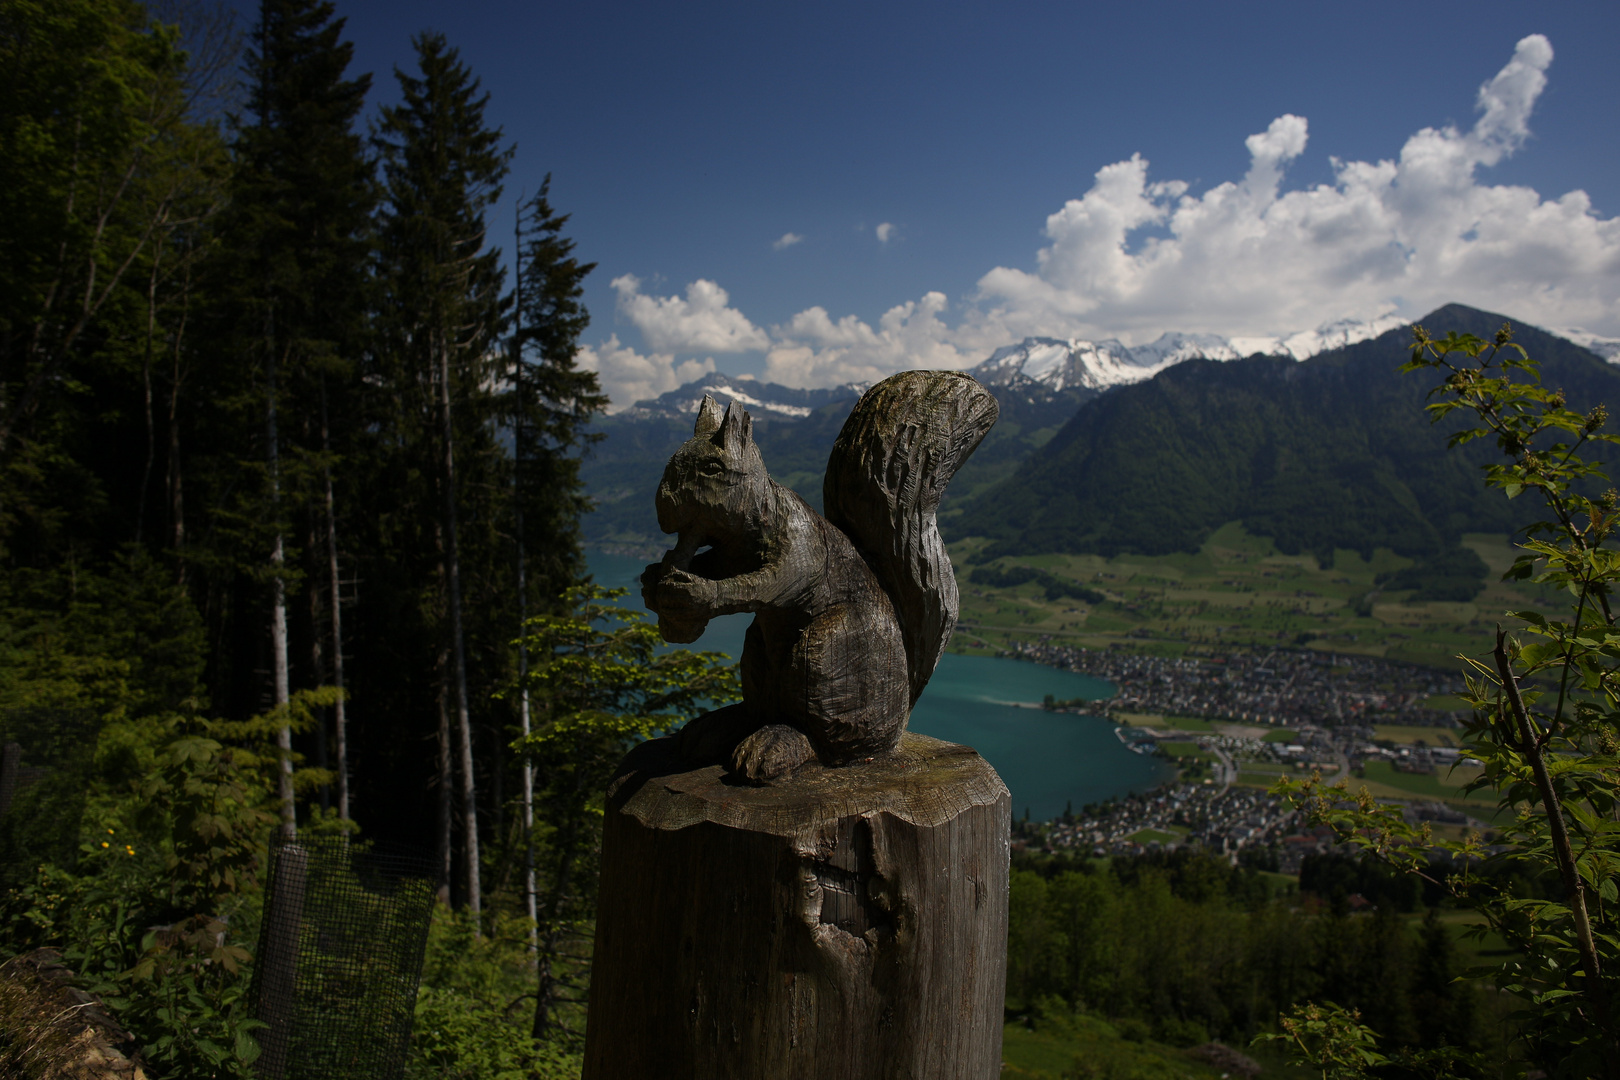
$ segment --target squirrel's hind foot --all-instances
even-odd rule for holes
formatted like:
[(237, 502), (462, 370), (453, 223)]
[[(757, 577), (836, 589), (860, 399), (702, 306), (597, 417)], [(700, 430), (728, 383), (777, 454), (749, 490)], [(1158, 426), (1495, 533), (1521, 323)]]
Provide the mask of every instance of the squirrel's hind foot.
[(741, 742), (731, 754), (731, 767), (733, 772), (756, 784), (762, 784), (788, 775), (815, 757), (815, 752), (807, 736), (796, 728), (783, 724), (772, 724), (760, 728)]

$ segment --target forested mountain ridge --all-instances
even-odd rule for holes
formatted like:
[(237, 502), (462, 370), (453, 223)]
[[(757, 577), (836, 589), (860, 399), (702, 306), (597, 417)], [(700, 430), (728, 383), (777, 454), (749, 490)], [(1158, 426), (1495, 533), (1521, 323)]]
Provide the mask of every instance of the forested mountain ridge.
[[(1135, 349), (1116, 342), (1031, 337), (999, 349), (968, 371), (995, 395), (1001, 410), (999, 422), (953, 481), (942, 516), (956, 539), (966, 527), (1003, 541), (1049, 525), (1050, 514), (1025, 513), (1026, 525), (1015, 528), (1001, 521), (993, 532), (964, 514), (964, 505), (984, 494), (984, 506), (993, 505), (1025, 463), (1049, 457), (1059, 449), (1058, 434), (1087, 404), (1122, 393), (1138, 393), (1170, 372), (1183, 371), (1162, 388), (1201, 385), (1185, 368), (1244, 371), (1253, 380), (1256, 362), (1278, 374), (1298, 363), (1330, 367), (1358, 361), (1376, 341), (1376, 355), (1401, 355), (1410, 333), (1407, 323), (1374, 336), (1390, 320), (1369, 323), (1346, 321), (1288, 337), (1239, 339), (1171, 333)], [(704, 392), (725, 404), (735, 400), (751, 411), (771, 475), (819, 507), (822, 470), (838, 429), (865, 386), (850, 384), (822, 390), (806, 390), (713, 373), (596, 422), (600, 440), (582, 466), (582, 475), (596, 509), (584, 522), (586, 542), (655, 545), (661, 540), (652, 513), (652, 494), (665, 461), (690, 433), (690, 418)], [(1215, 394), (1244, 383), (1245, 375), (1213, 374)], [(1027, 551), (1068, 550), (1043, 534)], [(1527, 327), (1536, 340), (1557, 340), (1559, 351), (1576, 347)], [(1137, 549), (1104, 539), (1106, 553)], [(1053, 534), (1090, 536), (1065, 524)], [(1480, 313), (1468, 325), (1480, 327), (1495, 317)], [(1408, 539), (1403, 550), (1433, 549)], [(1026, 553), (1003, 544), (995, 549), (1000, 554)], [(1273, 410), (1263, 422), (1288, 422)], [(1117, 532), (1128, 533), (1140, 523), (1133, 520)], [(1163, 531), (1156, 525), (1146, 531), (1159, 538)], [(1168, 551), (1188, 546), (1179, 538)], [(1202, 476), (1192, 484), (1195, 491), (1207, 481)], [(1364, 547), (1360, 539), (1343, 546)]]
[[(724, 406), (734, 402), (751, 411), (757, 439), (773, 476), (819, 509), (825, 462), (845, 418), (867, 386), (849, 383), (830, 388), (802, 389), (714, 372), (595, 422), (600, 437), (580, 471), (596, 509), (584, 522), (587, 542), (655, 545), (659, 537), (653, 512), (653, 493), (667, 459), (688, 436), (701, 397), (708, 393)], [(1109, 388), (1148, 378), (1154, 372), (1192, 356), (1236, 356), (1224, 337), (1165, 334), (1154, 344), (1133, 350), (1119, 343), (1033, 338), (999, 349), (968, 372), (996, 396), (1001, 411), (998, 423), (955, 479), (952, 490), (959, 495), (1003, 479), (1033, 450), (1050, 438), (1078, 407)]]
[[(1480, 485), (1479, 466), (1495, 448), (1482, 446), (1446, 453), (1447, 426), (1432, 426), (1423, 411), (1430, 381), (1396, 371), (1409, 355), (1410, 329), (1402, 328), (1301, 361), (1264, 355), (1226, 362), (1187, 360), (1140, 384), (1120, 387), (1089, 402), (1007, 481), (978, 494), (945, 525), (951, 537), (989, 536), (987, 556), (1063, 552), (1163, 554), (1196, 548), (1220, 525), (1238, 519), (1251, 533), (1271, 537), (1285, 553), (1311, 552), (1328, 561), (1337, 547), (1365, 553), (1382, 546), (1426, 563), (1452, 550), (1463, 531), (1509, 532), (1522, 523), (1518, 508)], [(1590, 351), (1534, 328), (1515, 324), (1515, 339), (1539, 362), (1545, 383), (1565, 389), (1575, 410), (1620, 399), (1620, 372)], [(1509, 318), (1450, 304), (1419, 320), (1436, 336), (1456, 329), (1489, 338)]]

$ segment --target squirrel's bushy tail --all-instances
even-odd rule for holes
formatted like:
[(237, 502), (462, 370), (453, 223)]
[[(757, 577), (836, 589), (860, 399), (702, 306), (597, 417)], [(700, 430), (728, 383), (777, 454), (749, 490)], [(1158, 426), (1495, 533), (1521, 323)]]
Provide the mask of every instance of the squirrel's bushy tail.
[(831, 453), (824, 480), (825, 518), (849, 536), (872, 564), (897, 611), (908, 661), (911, 703), (915, 703), (932, 674), (957, 620), (958, 594), (951, 564), (936, 526), (936, 512), (948, 482), (993, 425), (999, 412), (995, 399), (972, 377), (957, 372), (909, 371), (892, 376), (868, 390), (845, 423)]

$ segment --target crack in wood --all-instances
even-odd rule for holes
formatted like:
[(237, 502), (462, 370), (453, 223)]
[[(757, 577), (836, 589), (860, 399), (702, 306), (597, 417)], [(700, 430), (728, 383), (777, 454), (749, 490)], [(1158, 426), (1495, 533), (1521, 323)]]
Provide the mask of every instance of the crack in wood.
[(864, 817), (840, 821), (835, 842), (826, 857), (815, 861), (814, 871), (821, 898), (819, 922), (833, 926), (860, 939), (871, 929), (890, 925), (888, 914), (873, 900), (872, 883), (875, 875), (870, 824)]

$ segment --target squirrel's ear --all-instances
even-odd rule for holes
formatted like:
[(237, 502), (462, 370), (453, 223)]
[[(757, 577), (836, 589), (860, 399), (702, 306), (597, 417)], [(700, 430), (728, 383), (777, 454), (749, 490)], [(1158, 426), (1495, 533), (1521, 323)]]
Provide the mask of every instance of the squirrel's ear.
[(740, 447), (751, 440), (751, 417), (742, 407), (733, 402), (728, 405), (719, 429), (718, 441), (723, 445)]
[(694, 430), (694, 437), (711, 435), (718, 431), (722, 422), (722, 416), (718, 404), (712, 396), (705, 394), (701, 402)]

